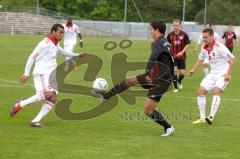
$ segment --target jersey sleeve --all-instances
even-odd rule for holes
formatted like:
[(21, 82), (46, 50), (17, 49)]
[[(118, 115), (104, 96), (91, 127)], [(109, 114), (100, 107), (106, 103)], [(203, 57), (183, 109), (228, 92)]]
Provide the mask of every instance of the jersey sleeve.
[(204, 52), (203, 47), (202, 47), (200, 52), (198, 56), (198, 59), (202, 61), (204, 61), (206, 57), (206, 54)]
[(80, 55), (69, 51), (64, 50), (58, 43), (58, 52), (59, 54), (72, 57), (78, 56)]
[(186, 45), (190, 44), (190, 40), (188, 35), (186, 33), (184, 36), (184, 42)]
[(79, 28), (76, 24), (76, 32), (77, 34), (81, 33)]
[(234, 58), (234, 56), (225, 45), (221, 45), (221, 47), (219, 49), (220, 54), (229, 61), (233, 58)]
[(233, 32), (234, 36), (233, 34), (233, 39), (237, 39), (235, 32), (234, 34)]
[(170, 34), (168, 34), (167, 39), (169, 43), (171, 43)]
[(28, 58), (28, 60), (25, 67), (24, 74), (25, 76), (29, 76), (31, 69), (34, 63), (37, 59), (39, 56), (39, 46), (40, 48), (39, 43), (37, 47), (36, 47)]
[(222, 36), (222, 38), (225, 38), (226, 34), (226, 32), (224, 32)]

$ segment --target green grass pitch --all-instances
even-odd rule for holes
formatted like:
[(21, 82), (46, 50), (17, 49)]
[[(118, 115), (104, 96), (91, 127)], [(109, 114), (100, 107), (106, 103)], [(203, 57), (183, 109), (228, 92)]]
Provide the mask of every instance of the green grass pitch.
[[(31, 77), (26, 85), (21, 85), (18, 80), (24, 69), (28, 56), (43, 36), (17, 35), (12, 36), (1, 33), (0, 38), (0, 133), (0, 159), (30, 159), (34, 158), (43, 159), (64, 159), (68, 158), (85, 159), (139, 159), (162, 158), (169, 159), (204, 158), (209, 159), (218, 158), (239, 158), (240, 125), (239, 122), (240, 103), (239, 76), (239, 65), (238, 61), (236, 62), (231, 81), (222, 96), (222, 100), (214, 122), (214, 126), (204, 125), (192, 125), (191, 122), (198, 118), (198, 113), (195, 95), (200, 82), (203, 77), (203, 72), (201, 68), (192, 78), (186, 77), (183, 82), (184, 89), (175, 94), (170, 91), (162, 98), (161, 102), (157, 105), (157, 109), (163, 111), (177, 130), (172, 136), (164, 138), (160, 136), (162, 133), (162, 128), (142, 115), (145, 97), (137, 97), (137, 102), (133, 105), (128, 104), (118, 96), (119, 101), (116, 107), (112, 110), (95, 118), (87, 120), (63, 120), (56, 115), (54, 110), (47, 115), (42, 122), (45, 124), (46, 128), (40, 129), (30, 128), (29, 123), (36, 115), (40, 110), (42, 103), (33, 104), (28, 106), (13, 118), (8, 115), (11, 108), (15, 103), (16, 99), (24, 99), (31, 96), (35, 93)], [(106, 78), (111, 88), (112, 84), (110, 72), (112, 57), (114, 54), (122, 52), (126, 54), (128, 62), (146, 61), (150, 52), (150, 40), (133, 40), (130, 48), (124, 49), (118, 48), (108, 51), (104, 49), (104, 44), (110, 40), (114, 41), (118, 44), (122, 39), (114, 38), (86, 37), (84, 40), (84, 49), (81, 50), (100, 57), (103, 61), (103, 66), (97, 77)], [(69, 98), (74, 99), (70, 110), (73, 112), (83, 112), (93, 108), (100, 102), (93, 97), (76, 94), (70, 94), (59, 92), (58, 100)], [(88, 81), (83, 81), (83, 77), (86, 67), (81, 65), (77, 71), (72, 71), (66, 79), (66, 83), (91, 86), (92, 82)], [(198, 54), (192, 51), (196, 44), (192, 44), (188, 50), (187, 69), (188, 71), (193, 65)], [(211, 94), (207, 98), (207, 116), (209, 113), (211, 98)], [(236, 45), (234, 52), (237, 58), (239, 58), (240, 47)], [(127, 75), (135, 75), (142, 71), (130, 71)], [(64, 57), (58, 57), (59, 63), (63, 62)], [(80, 51), (77, 47), (75, 51)], [(136, 115), (140, 113), (140, 118)]]

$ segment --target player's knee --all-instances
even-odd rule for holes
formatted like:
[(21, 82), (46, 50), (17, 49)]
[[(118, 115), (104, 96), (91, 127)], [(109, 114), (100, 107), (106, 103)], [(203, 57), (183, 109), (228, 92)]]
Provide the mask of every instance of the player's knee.
[(48, 91), (46, 92), (44, 92), (44, 96), (45, 100), (52, 103), (53, 104), (55, 104), (57, 100), (57, 96), (55, 91), (50, 91), (52, 92)]
[(200, 88), (197, 90), (197, 95), (200, 96), (201, 96), (206, 94), (206, 91), (204, 89)]
[(133, 86), (137, 84), (137, 79), (135, 78), (128, 78), (124, 80), (125, 84), (128, 86)]
[(144, 109), (144, 113), (147, 115), (153, 111), (153, 107), (151, 106), (145, 106)]
[(147, 116), (151, 111), (148, 109), (150, 108), (144, 107), (144, 112)]
[(221, 89), (216, 87), (215, 89), (214, 87), (213, 94), (214, 95), (219, 95), (220, 96), (222, 92), (222, 90)]

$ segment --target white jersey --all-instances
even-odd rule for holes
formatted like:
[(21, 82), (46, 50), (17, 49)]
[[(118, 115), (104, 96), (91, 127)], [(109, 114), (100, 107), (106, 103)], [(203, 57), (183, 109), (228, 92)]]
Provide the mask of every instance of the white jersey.
[(59, 45), (57, 40), (56, 40), (51, 36), (46, 37), (46, 38), (39, 42), (37, 46), (29, 57), (25, 69), (24, 75), (29, 76), (31, 68), (34, 62), (35, 62), (35, 66), (33, 71), (33, 75), (36, 74), (49, 74), (54, 70), (57, 68), (57, 61), (56, 59), (59, 54), (62, 54), (68, 56), (79, 56), (79, 55), (74, 53), (63, 50), (60, 45)]
[(77, 36), (79, 32), (80, 34), (79, 28), (78, 26), (74, 24), (70, 27), (66, 26), (66, 24), (63, 24), (64, 28), (64, 45), (67, 44), (71, 44), (76, 45), (77, 41)]
[(213, 40), (211, 44), (211, 50), (208, 50), (207, 46), (206, 45), (202, 46), (201, 52), (199, 54), (199, 60), (200, 60), (204, 61), (206, 57), (207, 58), (208, 58), (209, 63), (211, 67), (211, 69), (210, 73), (223, 75), (226, 74), (229, 68), (229, 63), (230, 59), (234, 58), (234, 55), (229, 51), (225, 45), (215, 40)]
[[(214, 39), (220, 42), (222, 42), (222, 40), (218, 33), (216, 32), (214, 32)], [(200, 44), (198, 45), (202, 44), (203, 40), (202, 34), (200, 34), (198, 39), (197, 44)]]

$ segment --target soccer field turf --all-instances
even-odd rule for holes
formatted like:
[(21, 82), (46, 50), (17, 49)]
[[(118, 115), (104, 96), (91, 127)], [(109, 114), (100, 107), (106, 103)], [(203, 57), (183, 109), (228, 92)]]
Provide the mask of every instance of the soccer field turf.
[[(94, 118), (86, 120), (65, 120), (56, 115), (54, 110), (44, 118), (43, 123), (46, 127), (42, 129), (32, 128), (28, 127), (30, 122), (40, 110), (42, 103), (33, 104), (26, 107), (13, 118), (8, 115), (11, 108), (15, 103), (17, 99), (24, 99), (31, 96), (35, 93), (31, 77), (26, 85), (21, 85), (18, 81), (19, 77), (23, 73), (26, 62), (29, 55), (43, 36), (17, 35), (13, 36), (1, 34), (0, 37), (0, 105), (0, 159), (64, 159), (68, 158), (89, 159), (114, 159), (118, 158), (133, 159), (147, 159), (154, 158), (177, 159), (200, 158), (212, 159), (213, 158), (230, 158), (234, 159), (239, 158), (240, 125), (239, 123), (240, 99), (239, 80), (239, 61), (236, 62), (231, 81), (222, 95), (222, 100), (214, 121), (214, 125), (210, 126), (206, 124), (200, 125), (194, 125), (190, 122), (198, 118), (198, 113), (195, 95), (200, 82), (203, 77), (203, 70), (201, 69), (192, 77), (186, 77), (183, 81), (184, 89), (175, 94), (170, 91), (163, 97), (156, 108), (164, 112), (167, 118), (176, 127), (176, 132), (170, 137), (161, 137), (162, 132), (162, 128), (147, 118), (143, 114), (143, 106), (145, 101), (145, 97), (136, 97), (137, 101), (134, 105), (130, 105), (119, 96), (116, 97), (119, 99), (117, 106), (110, 111)], [(84, 51), (97, 56), (103, 60), (103, 66), (97, 76), (106, 78), (111, 88), (112, 85), (111, 74), (111, 62), (114, 55), (122, 53), (127, 54), (127, 62), (143, 62), (147, 60), (150, 52), (150, 41), (137, 40), (133, 40), (130, 48), (122, 49), (118, 47), (112, 50), (104, 50), (104, 44), (110, 40), (114, 41), (118, 44), (121, 40), (116, 38), (85, 37), (84, 42)], [(71, 98), (73, 102), (70, 108), (72, 112), (77, 113), (86, 111), (95, 107), (100, 103), (96, 98), (84, 95), (59, 92), (58, 102), (62, 99)], [(76, 71), (72, 71), (66, 78), (66, 83), (91, 86), (92, 81), (83, 81), (83, 76), (86, 69), (85, 64)], [(187, 63), (187, 70), (191, 69), (198, 54), (193, 52), (194, 44), (191, 44), (188, 54)], [(207, 116), (209, 113), (212, 95), (207, 96)], [(238, 45), (234, 50), (235, 54), (238, 60), (240, 49)], [(126, 75), (135, 75), (142, 71), (131, 71)], [(58, 57), (59, 64), (64, 61), (64, 57)], [(119, 68), (113, 71), (118, 71), (122, 69)], [(80, 51), (77, 47), (75, 51)]]

